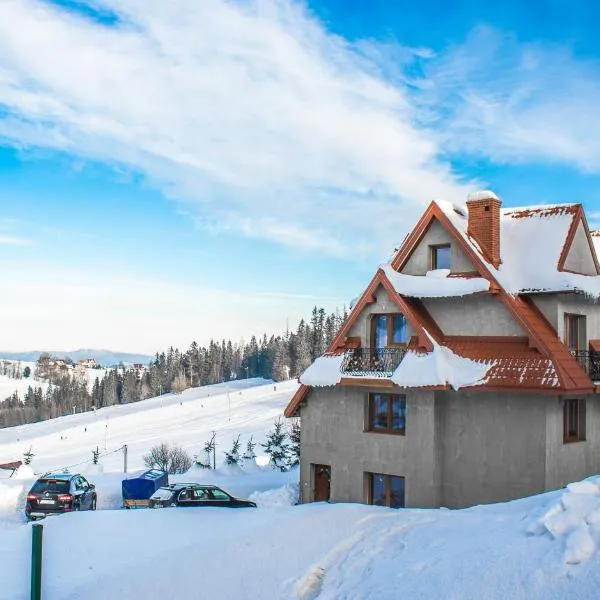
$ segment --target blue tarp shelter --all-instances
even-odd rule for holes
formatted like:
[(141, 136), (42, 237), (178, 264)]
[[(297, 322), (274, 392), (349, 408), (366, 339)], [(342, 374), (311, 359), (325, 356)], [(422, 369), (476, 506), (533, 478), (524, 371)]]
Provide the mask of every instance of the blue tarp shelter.
[(147, 506), (149, 499), (158, 488), (168, 485), (168, 473), (155, 469), (150, 469), (134, 477), (122, 481), (122, 489), (123, 505), (127, 508), (134, 506)]

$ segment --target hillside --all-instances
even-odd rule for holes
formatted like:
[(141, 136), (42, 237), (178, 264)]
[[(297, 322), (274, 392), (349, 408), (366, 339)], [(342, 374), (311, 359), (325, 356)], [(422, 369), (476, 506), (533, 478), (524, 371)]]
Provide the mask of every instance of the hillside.
[(16, 391), (22, 399), (27, 391), (29, 386), (34, 387), (40, 387), (44, 390), (48, 387), (48, 383), (37, 380), (32, 377), (19, 379), (14, 379), (4, 375), (0, 375), (0, 402), (10, 396)]
[(0, 351), (0, 359), (3, 358), (13, 360), (35, 362), (43, 352), (47, 352), (56, 358), (63, 359), (69, 358), (76, 362), (81, 359), (94, 358), (98, 363), (104, 367), (111, 367), (120, 363), (129, 364), (140, 363), (146, 365), (153, 357), (149, 355), (133, 353), (126, 353), (100, 349), (80, 349), (71, 351), (55, 351), (51, 350), (43, 351), (36, 350), (21, 352), (14, 352)]
[[(33, 465), (37, 471), (70, 465), (85, 472), (97, 484), (100, 510), (94, 513), (74, 513), (44, 520), (44, 599), (49, 600), (128, 598), (162, 599), (167, 595), (201, 596), (237, 600), (252, 599), (279, 600), (390, 600), (403, 597), (419, 600), (457, 599), (464, 600), (596, 600), (600, 583), (600, 478), (594, 478), (562, 490), (508, 503), (457, 510), (398, 510), (350, 504), (292, 506), (297, 472), (281, 473), (256, 467), (238, 472), (221, 468), (216, 472), (194, 470), (172, 479), (214, 482), (240, 496), (252, 496), (259, 509), (178, 509), (126, 511), (119, 509), (122, 454), (116, 450), (125, 442), (130, 446), (130, 471), (141, 466), (143, 453), (158, 441), (174, 441), (195, 454), (213, 429), (218, 432), (218, 456), (238, 433), (261, 440), (296, 388), (296, 382), (277, 384), (253, 379), (192, 390), (179, 394), (3, 430), (0, 460), (16, 459), (31, 444), (36, 454)], [(0, 480), (0, 563), (2, 567), (1, 600), (28, 599), (30, 527), (22, 522), (22, 504), (31, 480)], [(94, 473), (89, 461), (91, 448), (98, 444), (103, 451), (105, 436), (108, 455), (102, 459), (104, 474)]]

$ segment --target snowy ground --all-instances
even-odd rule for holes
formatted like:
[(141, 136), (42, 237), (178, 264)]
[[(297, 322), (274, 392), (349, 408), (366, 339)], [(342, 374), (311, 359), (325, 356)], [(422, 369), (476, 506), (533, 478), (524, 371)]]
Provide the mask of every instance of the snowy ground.
[[(292, 506), (296, 493), (297, 471), (283, 474), (255, 467), (244, 473), (192, 471), (179, 479), (213, 482), (240, 496), (256, 499), (259, 509), (209, 509), (119, 510), (122, 456), (117, 452), (104, 458), (104, 473), (88, 476), (98, 485), (100, 511), (62, 515), (44, 520), (44, 597), (48, 600), (127, 598), (160, 599), (177, 596), (230, 599), (291, 600), (383, 600), (401, 598), (436, 600), (595, 600), (600, 597), (600, 478), (593, 478), (559, 491), (509, 503), (459, 510), (396, 510), (349, 504)], [(260, 441), (295, 389), (296, 383), (271, 384), (229, 391), (232, 419), (224, 386), (192, 390), (180, 396), (109, 409), (97, 415), (75, 415), (48, 422), (0, 431), (0, 457), (8, 461), (31, 443), (36, 451), (36, 471), (87, 459), (89, 445), (102, 442), (108, 413), (107, 446), (109, 450), (126, 442), (131, 445), (131, 468), (141, 465), (141, 454), (158, 441), (176, 441), (194, 452), (214, 428), (225, 446), (240, 432), (243, 439), (251, 433)], [(0, 480), (0, 600), (21, 600), (29, 597), (30, 526), (22, 522), (22, 503), (31, 480)]]
[(17, 391), (22, 401), (30, 385), (32, 388), (41, 387), (45, 391), (49, 384), (37, 380), (32, 377), (19, 379), (14, 379), (4, 375), (0, 375), (0, 402), (11, 396), (16, 391)]

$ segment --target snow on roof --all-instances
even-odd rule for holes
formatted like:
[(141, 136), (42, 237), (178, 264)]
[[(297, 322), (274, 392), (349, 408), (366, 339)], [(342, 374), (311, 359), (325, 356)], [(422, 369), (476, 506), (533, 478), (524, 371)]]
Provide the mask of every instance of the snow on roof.
[[(421, 353), (410, 350), (405, 354), (399, 365), (390, 377), (393, 382), (402, 387), (417, 387), (442, 386), (448, 385), (454, 389), (485, 383), (486, 374), (490, 368), (494, 366), (494, 361), (476, 361), (459, 356), (447, 347), (441, 346), (432, 340), (434, 347), (433, 351), (428, 353)], [(315, 387), (322, 387), (333, 386), (339, 383), (343, 375), (341, 367), (344, 355), (327, 355), (317, 358), (300, 377), (300, 383)], [(361, 374), (345, 374), (346, 377), (361, 378)], [(365, 373), (364, 377), (373, 377), (372, 373)]]
[(593, 245), (597, 255), (600, 257), (600, 230), (591, 230), (590, 233)]
[(499, 200), (497, 196), (493, 191), (489, 190), (482, 190), (476, 191), (468, 194), (468, 201), (475, 201), (488, 199), (492, 199)]
[[(500, 244), (501, 264), (497, 270), (483, 259), (489, 271), (507, 292), (514, 293), (537, 291), (579, 291), (593, 297), (600, 297), (600, 276), (587, 276), (558, 270), (559, 260), (568, 236), (569, 230), (578, 211), (578, 204), (564, 204), (502, 209), (500, 217)], [(483, 258), (483, 254), (477, 243), (467, 234), (468, 220), (467, 212), (462, 216), (452, 203), (437, 200), (436, 203), (468, 245)], [(600, 238), (597, 243), (600, 248)]]
[(425, 277), (398, 273), (387, 263), (380, 267), (396, 291), (403, 296), (422, 298), (453, 297), (468, 295), (489, 290), (490, 282), (483, 278), (448, 277), (451, 271), (444, 269), (429, 271)]
[(300, 377), (300, 382), (303, 384), (318, 387), (333, 386), (340, 382), (342, 376), (341, 367), (343, 359), (343, 355), (326, 355), (317, 358), (304, 372)]
[(435, 349), (429, 353), (419, 353), (412, 351), (407, 352), (390, 379), (399, 386), (408, 388), (447, 385), (457, 390), (463, 387), (477, 385), (485, 383), (486, 374), (493, 365), (493, 361), (487, 362), (479, 362), (459, 356), (446, 347), (439, 345), (432, 340)]

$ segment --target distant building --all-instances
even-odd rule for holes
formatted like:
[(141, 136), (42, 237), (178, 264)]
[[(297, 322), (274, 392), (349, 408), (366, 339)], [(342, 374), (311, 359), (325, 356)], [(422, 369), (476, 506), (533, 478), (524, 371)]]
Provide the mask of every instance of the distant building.
[(96, 368), (99, 366), (95, 359), (93, 358), (86, 358), (84, 359), (80, 359), (78, 362), (78, 366), (85, 368)]

